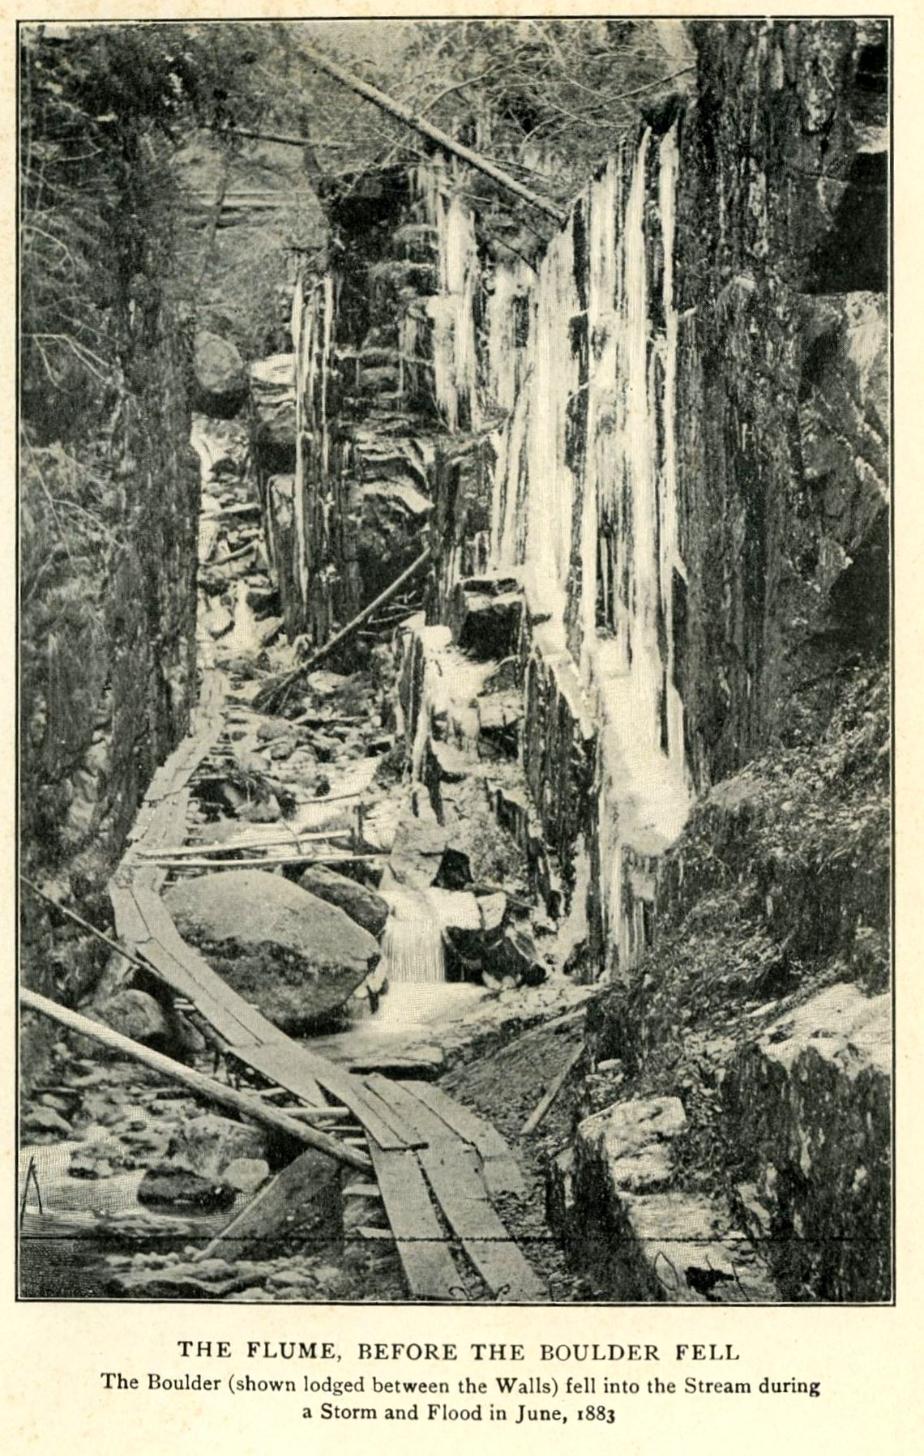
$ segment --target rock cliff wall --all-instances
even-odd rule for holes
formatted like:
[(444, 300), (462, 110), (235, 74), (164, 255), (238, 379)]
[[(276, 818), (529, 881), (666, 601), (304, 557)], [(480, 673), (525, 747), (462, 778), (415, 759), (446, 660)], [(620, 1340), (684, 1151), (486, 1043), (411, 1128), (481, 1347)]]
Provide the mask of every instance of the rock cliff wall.
[[(106, 884), (152, 774), (186, 730), (196, 691), (195, 620), (199, 470), (189, 442), (189, 343), (160, 282), (170, 246), (169, 229), (151, 221), (146, 267), (132, 271), (125, 253), (100, 258), (121, 282), (113, 320), (118, 346), (104, 418), (91, 440), (57, 440), (51, 430), (33, 431), (27, 417), (23, 459), (23, 614), (22, 619), (21, 822), (23, 871), (99, 924), (109, 920)], [(23, 894), (22, 957), (24, 981), (65, 1000), (79, 999), (91, 989), (107, 954), (95, 941), (55, 925), (31, 896)], [(43, 1031), (31, 1026), (24, 1032), (23, 1065), (27, 1079), (35, 1063)]]
[[(587, 1084), (584, 1113), (632, 1095), (625, 1118), (647, 1120), (650, 1098), (684, 1095), (660, 1189), (673, 1211), (712, 1204), (732, 1243), (746, 1232), (776, 1287), (790, 1298), (880, 1298), (888, 1291), (888, 812), (888, 61), (888, 30), (874, 21), (707, 22), (690, 27), (698, 65), (691, 93), (662, 102), (588, 184), (557, 233), (525, 250), (495, 245), (490, 199), (473, 211), (471, 178), (453, 164), (425, 163), (405, 185), (340, 217), (340, 263), (296, 302), (299, 451), (294, 484), (294, 566), (302, 623), (319, 639), (385, 583), (361, 558), (368, 472), (422, 491), (432, 556), (425, 628), (409, 634), (400, 691), (409, 761), (441, 823), (454, 813), (465, 762), (477, 761), (478, 793), (522, 851), (530, 890), (558, 922), (560, 961), (573, 974), (613, 981), (590, 1026), (591, 1055), (617, 1071)], [(644, 1263), (644, 1222), (593, 1128), (579, 1126), (569, 1164), (553, 1175), (550, 1208), (567, 1242), (590, 1213), (616, 1240), (641, 1238), (638, 1269), (622, 1264), (614, 1283), (673, 1298)], [(836, 1257), (824, 1243), (832, 1221), (842, 1231)]]

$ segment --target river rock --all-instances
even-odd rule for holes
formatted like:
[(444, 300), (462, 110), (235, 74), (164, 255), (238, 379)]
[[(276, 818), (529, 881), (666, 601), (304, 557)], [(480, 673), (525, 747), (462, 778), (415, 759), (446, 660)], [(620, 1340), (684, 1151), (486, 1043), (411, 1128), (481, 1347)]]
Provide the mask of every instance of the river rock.
[(218, 1211), (231, 1208), (237, 1191), (228, 1185), (170, 1164), (160, 1164), (145, 1172), (138, 1187), (137, 1198), (144, 1206), (164, 1205), (180, 1209), (193, 1209), (201, 1211)]
[(222, 1176), (225, 1183), (241, 1192), (252, 1193), (264, 1183), (270, 1174), (269, 1164), (262, 1158), (238, 1158), (233, 1160), (224, 1168)]
[(172, 1041), (170, 1025), (159, 1002), (146, 992), (131, 988), (119, 991), (95, 1009), (95, 1015), (114, 1030), (136, 1041), (155, 1048), (162, 1048)]
[(28, 1108), (24, 1111), (21, 1121), (20, 1128), (23, 1142), (44, 1143), (69, 1138), (72, 1134), (71, 1126), (59, 1112), (47, 1106), (36, 1105)]
[(546, 979), (547, 971), (539, 958), (531, 935), (521, 927), (509, 926), (489, 948), (486, 969), (491, 975), (504, 979), (512, 978), (517, 985), (535, 986), (540, 984)]
[(266, 1138), (258, 1128), (215, 1114), (209, 1113), (189, 1119), (180, 1124), (169, 1144), (168, 1159), (173, 1164), (212, 1178), (223, 1176), (229, 1165), (243, 1159), (251, 1160), (265, 1158)]
[(304, 890), (340, 908), (364, 929), (377, 938), (382, 934), (389, 911), (388, 903), (374, 891), (324, 866), (311, 866), (301, 875), (299, 883)]
[(233, 343), (210, 331), (202, 330), (195, 335), (193, 364), (194, 384), (193, 399), (194, 407), (209, 415), (229, 418), (238, 411), (246, 398), (247, 382), (243, 359)]
[(423, 888), (434, 884), (439, 873), (449, 836), (446, 828), (437, 823), (435, 816), (418, 817), (406, 813), (398, 823), (393, 845), (391, 863), (392, 874), (399, 883), (415, 888)]
[(68, 1168), (69, 1175), (76, 1178), (93, 1180), (111, 1177), (117, 1169), (133, 1166), (135, 1160), (131, 1151), (118, 1137), (102, 1137), (86, 1143), (73, 1151)]
[(242, 870), (209, 875), (171, 885), (164, 896), (182, 934), (205, 953), (216, 971), (282, 1029), (296, 1034), (309, 1028), (312, 1022), (343, 1004), (379, 961), (377, 941), (341, 909), (277, 875), (255, 870)]

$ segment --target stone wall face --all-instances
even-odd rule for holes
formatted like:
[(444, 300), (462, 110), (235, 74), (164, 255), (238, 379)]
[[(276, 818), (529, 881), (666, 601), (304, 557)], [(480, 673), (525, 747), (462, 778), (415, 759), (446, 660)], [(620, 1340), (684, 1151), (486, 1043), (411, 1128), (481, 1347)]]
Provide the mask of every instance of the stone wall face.
[(610, 971), (626, 970), (647, 942), (655, 861), (681, 832), (694, 798), (787, 735), (791, 694), (808, 677), (833, 679), (841, 663), (884, 648), (888, 585), (888, 349), (886, 296), (887, 60), (884, 28), (864, 21), (694, 25), (699, 72), (691, 96), (671, 99), (644, 120), (637, 139), (607, 161), (534, 263), (493, 246), (465, 200), (465, 169), (435, 160), (376, 184), (376, 197), (351, 196), (334, 218), (336, 267), (295, 296), (297, 455), (292, 510), (298, 605), (286, 617), (320, 642), (395, 576), (424, 540), (432, 546), (428, 620), (450, 622), (458, 583), (486, 571), (514, 576), (523, 592), (521, 766), (568, 892), (579, 844), (591, 857), (588, 903), (594, 946)]
[(864, 24), (803, 22), (698, 28), (700, 93), (684, 137), (678, 205), (678, 303), (682, 321), (678, 444), (685, 494), (681, 515), (684, 552), (698, 567), (690, 572), (682, 671), (691, 764), (700, 786), (734, 771), (779, 734), (793, 682), (878, 635), (884, 642), (887, 590), (888, 411), (886, 54), (884, 32)]
[[(56, 599), (35, 608), (24, 622), (23, 825), (28, 860), (37, 868), (64, 873), (74, 864), (90, 877), (115, 863), (150, 775), (186, 730), (195, 693), (196, 534), (198, 526), (199, 472), (189, 441), (185, 351), (170, 319), (161, 313), (151, 332), (128, 339), (130, 379), (120, 391), (111, 438), (101, 462), (92, 462), (105, 480), (107, 527), (94, 560), (74, 560), (72, 578)], [(88, 612), (97, 602), (97, 614), (91, 625), (67, 611), (66, 599), (80, 592)]]
[(888, 585), (887, 77), (883, 29), (854, 22), (732, 23), (695, 27), (699, 75), (693, 98), (648, 116), (637, 144), (611, 160), (587, 188), (533, 274), (520, 260), (494, 270), (486, 319), (484, 387), (509, 413), (493, 442), (491, 563), (522, 574), (529, 620), (542, 625), (525, 647), (544, 667), (524, 674), (533, 687), (523, 734), (525, 766), (545, 827), (568, 863), (550, 778), (569, 780), (569, 760), (558, 726), (563, 704), (596, 724), (594, 793), (569, 838), (587, 837), (597, 864), (591, 917), (614, 968), (634, 958), (632, 926), (640, 921), (630, 864), (662, 852), (677, 836), (693, 798), (790, 734), (790, 698), (806, 679), (829, 677), (828, 714), (839, 666), (885, 649)]
[[(467, 396), (457, 393), (444, 409), (438, 380), (447, 329), (440, 271), (445, 264), (434, 209), (440, 204), (426, 167), (414, 176), (399, 170), (359, 182), (354, 190), (330, 203), (331, 267), (321, 277), (303, 274), (296, 283), (291, 327), (294, 350), (290, 459), (260, 461), (259, 383), (255, 392), (258, 469), (262, 476), (274, 570), (293, 589), (284, 592), (287, 627), (320, 643), (395, 580), (423, 549), (439, 483), (448, 474), (438, 457), (444, 440), (471, 416)], [(278, 514), (269, 482), (273, 472), (292, 473), (292, 488)], [(269, 361), (252, 370), (256, 379)]]
[[(195, 632), (199, 471), (191, 446), (187, 388), (189, 354), (183, 332), (152, 281), (146, 309), (126, 313), (123, 341), (123, 374), (106, 439), (95, 451), (70, 453), (55, 445), (25, 451), (25, 471), (38, 470), (50, 491), (87, 488), (74, 480), (92, 478), (95, 511), (76, 522), (69, 556), (44, 578), (36, 577), (22, 617), (21, 836), (23, 870), (65, 900), (71, 896), (95, 924), (108, 921), (107, 879), (118, 860), (141, 798), (154, 771), (185, 733), (196, 692)], [(105, 954), (95, 942), (55, 927), (32, 897), (24, 893), (22, 904), (22, 972), (24, 981), (48, 993), (77, 999), (91, 988)], [(31, 1024), (23, 1032), (23, 1070), (27, 1080), (39, 1063), (44, 1030)], [(68, 513), (66, 496), (55, 509)]]

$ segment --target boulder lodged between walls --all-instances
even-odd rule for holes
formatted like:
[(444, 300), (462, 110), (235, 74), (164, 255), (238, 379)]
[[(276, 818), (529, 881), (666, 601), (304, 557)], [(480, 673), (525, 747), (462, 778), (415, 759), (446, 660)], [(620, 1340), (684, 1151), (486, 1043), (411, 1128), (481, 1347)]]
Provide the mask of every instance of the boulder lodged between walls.
[(239, 351), (233, 343), (210, 331), (201, 330), (195, 335), (193, 354), (193, 408), (213, 417), (232, 418), (247, 399), (248, 383), (244, 363)]
[(207, 875), (173, 884), (165, 892), (165, 900), (182, 936), (201, 950), (217, 973), (284, 1031), (296, 1035), (344, 1004), (377, 964), (380, 949), (374, 938), (339, 908), (277, 875), (251, 869)]

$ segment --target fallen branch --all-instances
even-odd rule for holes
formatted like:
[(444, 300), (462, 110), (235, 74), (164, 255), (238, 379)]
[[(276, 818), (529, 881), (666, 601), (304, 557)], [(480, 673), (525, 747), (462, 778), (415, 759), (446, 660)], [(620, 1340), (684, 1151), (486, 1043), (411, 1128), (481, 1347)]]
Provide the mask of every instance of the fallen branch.
[(247, 859), (180, 859), (154, 856), (145, 863), (168, 869), (238, 869), (274, 867), (284, 865), (311, 864), (330, 865), (362, 862), (388, 857), (386, 851), (372, 851), (360, 854), (321, 856), (308, 855), (255, 857)]
[(273, 682), (264, 685), (253, 699), (253, 707), (260, 710), (283, 704), (292, 685), (302, 676), (308, 673), (334, 649), (345, 641), (382, 606), (393, 598), (403, 586), (417, 574), (431, 557), (429, 546), (422, 554), (382, 592), (347, 624), (330, 638), (303, 662)]
[(255, 550), (257, 546), (257, 538), (255, 537), (250, 541), (221, 557), (215, 557), (212, 563), (215, 567), (219, 568), (225, 565), (241, 558), (250, 552)]
[(139, 1062), (154, 1071), (188, 1088), (197, 1095), (230, 1109), (350, 1166), (365, 1170), (372, 1167), (368, 1157), (307, 1124), (287, 1115), (255, 1096), (249, 1096), (139, 1043), (86, 1016), (68, 1009), (29, 989), (21, 987), (19, 995), (23, 1006), (55, 1021), (70, 1031), (96, 1040), (118, 1054)]
[(350, 838), (353, 833), (351, 829), (339, 830), (320, 830), (263, 839), (250, 837), (208, 844), (193, 844), (174, 847), (162, 847), (157, 850), (140, 850), (139, 854), (147, 860), (162, 857), (176, 858), (249, 849), (265, 849), (292, 847), (298, 849), (303, 842)]
[(518, 1136), (525, 1137), (535, 1131), (546, 1115), (561, 1091), (566, 1081), (585, 1053), (585, 1046), (582, 1040), (568, 1059), (562, 1069), (553, 1080), (542, 1098), (521, 1128)]
[(329, 59), (324, 53), (303, 42), (301, 48), (304, 55), (319, 68), (390, 115), (436, 143), (441, 149), (455, 155), (531, 205), (562, 224), (567, 216), (563, 210), (550, 200), (532, 191), (490, 160), (459, 142), (446, 132), (413, 113), (408, 107)]
[(289, 720), (290, 726), (300, 726), (305, 725), (318, 729), (336, 726), (351, 726), (369, 721), (366, 715), (352, 715), (336, 717), (326, 717), (315, 712), (309, 711)]
[(88, 933), (94, 936), (111, 950), (139, 969), (151, 973), (151, 966), (121, 946), (114, 940), (73, 911), (63, 906), (51, 896), (42, 890), (24, 875), (20, 875), (20, 881), (38, 897)]

